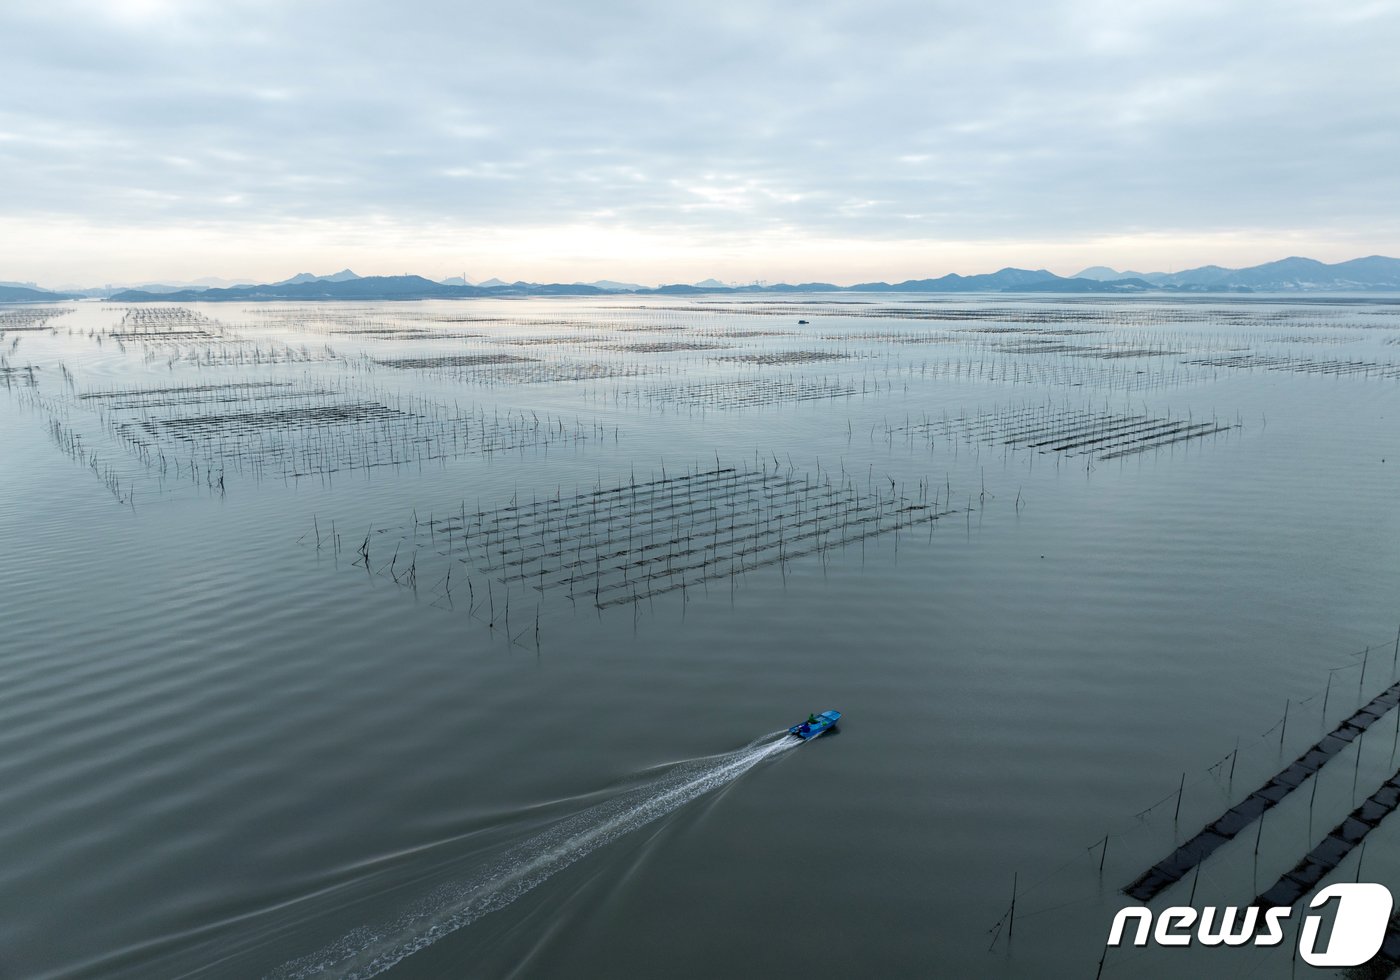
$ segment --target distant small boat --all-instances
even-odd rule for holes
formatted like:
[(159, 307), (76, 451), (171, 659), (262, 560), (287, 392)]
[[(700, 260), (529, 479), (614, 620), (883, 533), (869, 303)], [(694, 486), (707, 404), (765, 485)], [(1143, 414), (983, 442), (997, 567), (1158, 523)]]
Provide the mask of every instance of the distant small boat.
[(799, 319), (798, 322), (799, 325), (807, 325), (810, 321), (803, 319)]
[(822, 734), (834, 728), (841, 717), (841, 712), (834, 710), (823, 711), (820, 715), (812, 715), (805, 721), (790, 728), (789, 733), (803, 740), (809, 740)]

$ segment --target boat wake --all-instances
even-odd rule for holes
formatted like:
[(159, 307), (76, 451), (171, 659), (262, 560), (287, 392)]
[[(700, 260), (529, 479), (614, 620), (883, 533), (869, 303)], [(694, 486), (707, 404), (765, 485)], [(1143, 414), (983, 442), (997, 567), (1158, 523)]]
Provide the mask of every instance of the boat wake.
[(535, 887), (603, 845), (659, 819), (704, 794), (729, 783), (763, 761), (803, 743), (780, 731), (763, 736), (736, 751), (675, 764), (644, 784), (587, 809), (512, 847), (499, 861), (474, 877), (440, 886), (394, 920), (377, 927), (359, 927), (323, 949), (285, 964), (270, 975), (279, 980), (297, 980), (329, 974), (349, 978), (366, 978), (380, 974), (406, 958), (489, 913), (504, 908)]

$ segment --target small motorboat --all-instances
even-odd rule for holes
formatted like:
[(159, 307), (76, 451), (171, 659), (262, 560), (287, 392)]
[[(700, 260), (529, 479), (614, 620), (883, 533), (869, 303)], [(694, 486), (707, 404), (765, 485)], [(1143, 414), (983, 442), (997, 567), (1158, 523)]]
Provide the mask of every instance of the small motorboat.
[(841, 717), (841, 712), (834, 710), (829, 710), (817, 715), (813, 715), (803, 722), (790, 728), (789, 733), (805, 741), (818, 736), (834, 728)]
[(811, 322), (805, 319), (804, 319), (800, 319), (797, 321), (799, 325), (807, 325)]

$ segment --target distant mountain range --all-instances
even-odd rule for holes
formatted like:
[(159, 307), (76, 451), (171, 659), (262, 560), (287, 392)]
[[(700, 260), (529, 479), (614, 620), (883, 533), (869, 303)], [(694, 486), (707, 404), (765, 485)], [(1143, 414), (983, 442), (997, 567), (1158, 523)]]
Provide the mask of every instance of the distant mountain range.
[(344, 282), (361, 279), (358, 275), (347, 268), (337, 273), (323, 276), (319, 276), (309, 273), (300, 273), (290, 278), (274, 284), (276, 286), (297, 285), (310, 282)]
[(97, 296), (123, 302), (165, 302), (369, 300), (404, 300), (555, 295), (572, 296), (626, 293), (645, 295), (688, 295), (718, 293), (850, 292), (855, 293), (957, 293), (990, 292), (1119, 294), (1147, 293), (1400, 291), (1400, 259), (1372, 256), (1331, 264), (1298, 256), (1238, 270), (1211, 265), (1173, 273), (1119, 272), (1104, 266), (1089, 267), (1073, 277), (1061, 277), (1048, 271), (1006, 268), (994, 273), (965, 276), (957, 274), (893, 283), (873, 282), (844, 287), (822, 282), (729, 286), (711, 278), (695, 284), (671, 284), (653, 288), (610, 280), (569, 284), (507, 283), (494, 278), (474, 284), (463, 275), (437, 281), (414, 275), (361, 277), (348, 269), (329, 275), (299, 274), (275, 283), (259, 284), (213, 279), (174, 285), (150, 284), (134, 289), (44, 290), (30, 283), (0, 283), (0, 302), (32, 302)]
[(7, 303), (26, 303), (52, 301), (51, 300), (77, 298), (71, 294), (54, 292), (27, 286), (4, 284), (0, 286), (0, 302)]
[(1121, 281), (1125, 279), (1139, 279), (1161, 288), (1213, 291), (1218, 290), (1281, 291), (1311, 290), (1316, 291), (1387, 290), (1400, 289), (1400, 260), (1379, 256), (1369, 256), (1329, 265), (1309, 258), (1293, 257), (1248, 268), (1234, 270), (1211, 265), (1175, 273), (1154, 273), (1122, 272), (1100, 266), (1083, 270), (1075, 277), (1100, 281)]
[[(212, 276), (208, 276), (189, 281), (164, 283), (142, 283), (118, 285), (109, 284), (99, 287), (88, 287), (73, 285), (66, 285), (43, 291), (47, 293), (62, 293), (71, 298), (90, 298), (105, 299), (118, 292), (134, 289), (154, 293), (169, 293), (214, 287), (252, 285), (256, 281), (251, 279), (228, 279)], [(34, 283), (0, 283), (0, 286), (11, 285), (25, 285), (36, 288)]]

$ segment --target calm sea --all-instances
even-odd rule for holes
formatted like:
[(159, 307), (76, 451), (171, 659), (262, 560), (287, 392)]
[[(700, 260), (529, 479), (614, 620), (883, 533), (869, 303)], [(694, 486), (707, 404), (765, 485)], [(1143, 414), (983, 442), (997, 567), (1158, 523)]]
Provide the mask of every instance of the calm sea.
[[(0, 310), (0, 977), (587, 977), (1278, 976), (1293, 968), (1291, 943), (1274, 949), (1104, 950), (1123, 885), (1249, 793), (1400, 674), (1400, 299), (915, 297), (635, 298), (297, 306), (65, 304)], [(1397, 710), (1153, 904), (1247, 905), (1397, 770)], [(1400, 818), (1390, 817), (1326, 879), (1400, 882)], [(825, 708), (844, 712), (838, 733), (799, 744), (784, 729)]]

